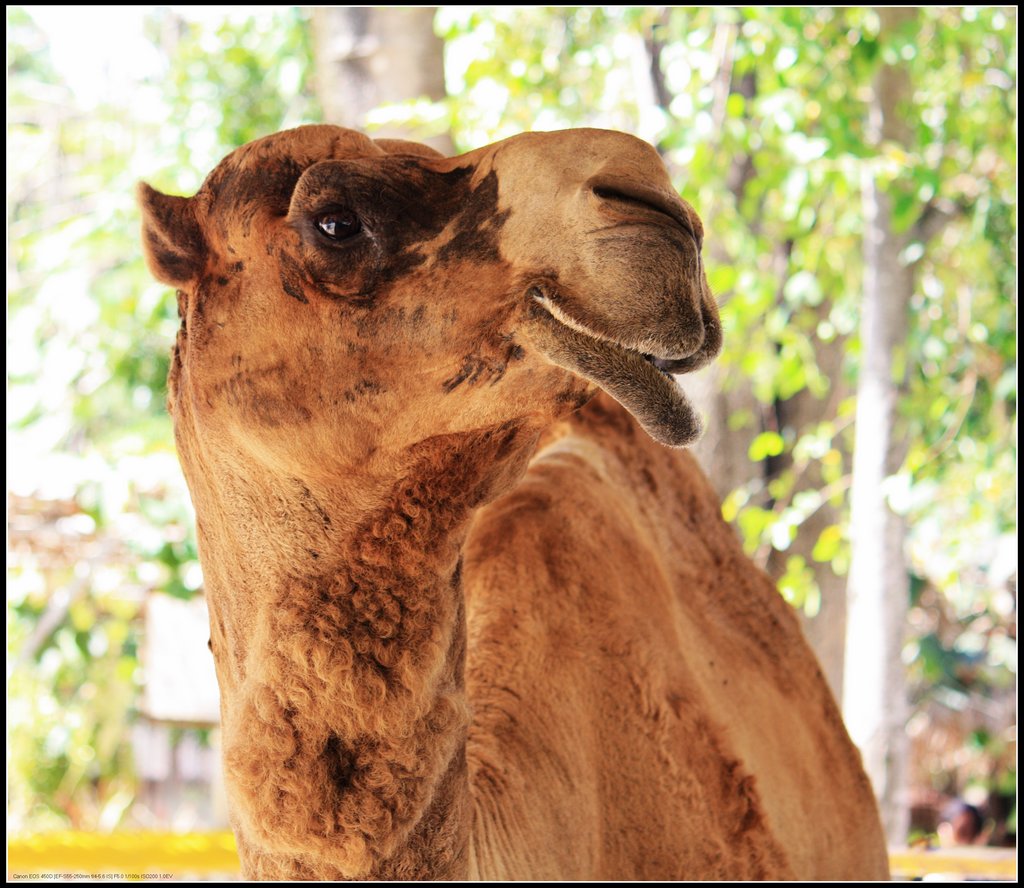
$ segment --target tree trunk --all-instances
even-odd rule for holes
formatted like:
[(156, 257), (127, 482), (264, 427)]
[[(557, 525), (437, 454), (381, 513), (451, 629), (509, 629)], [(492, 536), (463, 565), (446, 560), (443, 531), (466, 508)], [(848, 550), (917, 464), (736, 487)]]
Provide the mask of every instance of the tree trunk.
[[(327, 122), (358, 129), (365, 129), (367, 113), (381, 105), (422, 97), (437, 101), (445, 97), (443, 42), (433, 31), (434, 7), (315, 7), (313, 21), (318, 91)], [(424, 142), (446, 154), (454, 153), (449, 135), (420, 138), (409, 127), (386, 125), (372, 130), (373, 137), (411, 139)]]
[[(815, 652), (827, 681), (837, 701), (843, 700), (847, 603), (846, 578), (835, 573), (830, 563), (816, 562), (811, 555), (823, 530), (842, 522), (842, 508), (826, 501), (800, 525), (797, 535), (789, 549), (777, 555), (769, 569), (773, 576), (781, 575), (789, 556), (802, 556), (811, 570), (820, 593), (820, 606), (816, 615), (809, 617), (802, 610), (798, 613), (805, 635)], [(779, 429), (791, 428), (798, 434), (823, 420), (835, 417), (840, 402), (851, 393), (843, 380), (842, 367), (847, 341), (838, 336), (827, 342), (815, 342), (815, 358), (819, 369), (831, 382), (830, 392), (824, 401), (806, 388), (791, 398), (776, 403)], [(817, 464), (811, 464), (796, 482), (796, 491), (821, 490), (826, 484)], [(840, 436), (836, 436), (832, 445), (843, 454), (844, 465), (849, 455)], [(779, 472), (784, 470), (792, 461), (789, 454), (775, 466)], [(819, 307), (821, 316), (825, 316), (831, 306), (826, 302)]]
[[(905, 457), (905, 443), (896, 432), (898, 399), (904, 370), (899, 356), (904, 353), (908, 330), (908, 310), (913, 291), (913, 272), (900, 257), (908, 239), (893, 232), (891, 200), (873, 168), (866, 164), (863, 185), (865, 220), (864, 247), (864, 288), (861, 323), (861, 364), (858, 382), (851, 521), (852, 557), (848, 589), (847, 673), (844, 689), (844, 715), (853, 738), (861, 750), (880, 805), (888, 841), (902, 845), (906, 839), (908, 808), (904, 790), (907, 760), (906, 716), (907, 706), (901, 651), (908, 607), (909, 585), (903, 549), (904, 523), (886, 502), (886, 481), (899, 470)], [(884, 140), (905, 146), (909, 140), (900, 105), (910, 98), (910, 80), (906, 67), (883, 64), (876, 74), (869, 115), (869, 140), (879, 146)], [(907, 8), (879, 9), (883, 34), (914, 20), (917, 11)]]

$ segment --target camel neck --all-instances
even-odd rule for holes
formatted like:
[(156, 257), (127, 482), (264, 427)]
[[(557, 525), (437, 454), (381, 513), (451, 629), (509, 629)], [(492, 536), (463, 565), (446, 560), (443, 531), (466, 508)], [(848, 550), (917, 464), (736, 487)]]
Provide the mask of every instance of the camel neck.
[[(226, 781), (248, 870), (265, 878), (292, 878), (333, 868), (337, 878), (465, 878), (470, 815), (464, 747), (469, 718), (464, 693), (465, 619), (461, 582), (461, 550), (473, 512), (520, 477), (536, 440), (518, 427), (504, 427), (430, 440), (412, 448), (383, 501), (354, 520), (341, 520), (344, 500), (293, 479), (277, 488), (289, 540), (238, 522), (229, 538), (210, 531), (198, 500), (197, 509), (211, 618), (211, 637), (222, 694), (222, 720)], [(253, 565), (279, 560), (284, 551), (290, 561), (261, 573)], [(316, 855), (310, 871), (302, 861)]]

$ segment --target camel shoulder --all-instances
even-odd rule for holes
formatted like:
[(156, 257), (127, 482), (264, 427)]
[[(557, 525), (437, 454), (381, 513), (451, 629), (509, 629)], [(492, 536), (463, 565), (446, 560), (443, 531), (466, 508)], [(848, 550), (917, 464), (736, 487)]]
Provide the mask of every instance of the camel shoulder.
[[(631, 638), (651, 650), (655, 660), (672, 661), (689, 644), (714, 647), (716, 662), (755, 661), (784, 691), (793, 689), (795, 674), (818, 671), (795, 616), (766, 574), (749, 561), (734, 529), (723, 520), (718, 497), (692, 454), (653, 443), (617, 403), (601, 396), (549, 432), (519, 484), (478, 513), (464, 551), (467, 606), (471, 624), (500, 626), (494, 637), (526, 636), (552, 644), (575, 636), (585, 648), (600, 649), (602, 635)], [(509, 613), (517, 614), (514, 627), (507, 625)], [(596, 624), (587, 617), (601, 614)]]

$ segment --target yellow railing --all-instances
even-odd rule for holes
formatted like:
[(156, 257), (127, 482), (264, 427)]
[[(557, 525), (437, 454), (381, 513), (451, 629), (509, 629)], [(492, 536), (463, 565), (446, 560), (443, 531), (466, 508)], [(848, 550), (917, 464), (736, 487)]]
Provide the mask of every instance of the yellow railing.
[(1016, 849), (958, 847), (947, 849), (890, 849), (889, 859), (892, 877), (909, 879), (922, 877), (926, 875), (948, 875), (952, 877), (979, 877), (998, 880), (1017, 880)]
[[(51, 880), (79, 878), (86, 874), (131, 880), (167, 878), (182, 874), (237, 873), (239, 865), (234, 838), (230, 832), (179, 834), (150, 832), (101, 834), (77, 832), (61, 832), (13, 838), (8, 842), (8, 874), (12, 879), (45, 877)], [(946, 850), (893, 849), (889, 852), (893, 878), (918, 878), (926, 875), (943, 874), (1015, 881), (1017, 873), (1015, 849), (958, 848)]]
[(87, 874), (120, 875), (127, 879), (158, 878), (188, 873), (230, 873), (239, 871), (239, 863), (234, 837), (230, 832), (180, 834), (153, 832), (129, 832), (106, 834), (78, 832), (58, 832), (13, 838), (8, 841), (8, 872), (10, 876), (46, 874), (49, 878), (72, 877)]

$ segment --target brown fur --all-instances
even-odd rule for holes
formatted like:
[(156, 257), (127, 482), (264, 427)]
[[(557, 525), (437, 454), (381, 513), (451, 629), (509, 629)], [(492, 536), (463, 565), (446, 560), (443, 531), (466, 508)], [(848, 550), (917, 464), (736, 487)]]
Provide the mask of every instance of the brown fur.
[[(301, 128), (252, 143), (228, 156), (191, 199), (169, 197), (140, 185), (145, 253), (156, 277), (178, 288), (180, 326), (167, 394), (178, 446), (194, 501), (222, 704), (224, 758), (232, 815), (246, 877), (273, 879), (433, 878), (616, 879), (885, 878), (885, 851), (871, 790), (812, 655), (773, 585), (747, 561), (694, 460), (647, 438), (605, 388), (660, 442), (692, 441), (700, 425), (680, 389), (654, 365), (684, 373), (712, 359), (722, 338), (702, 269), (700, 219), (674, 193), (654, 150), (629, 136), (595, 130), (523, 135), (450, 160), (419, 146), (324, 126)], [(326, 239), (316, 223), (331, 212), (346, 240)]]

